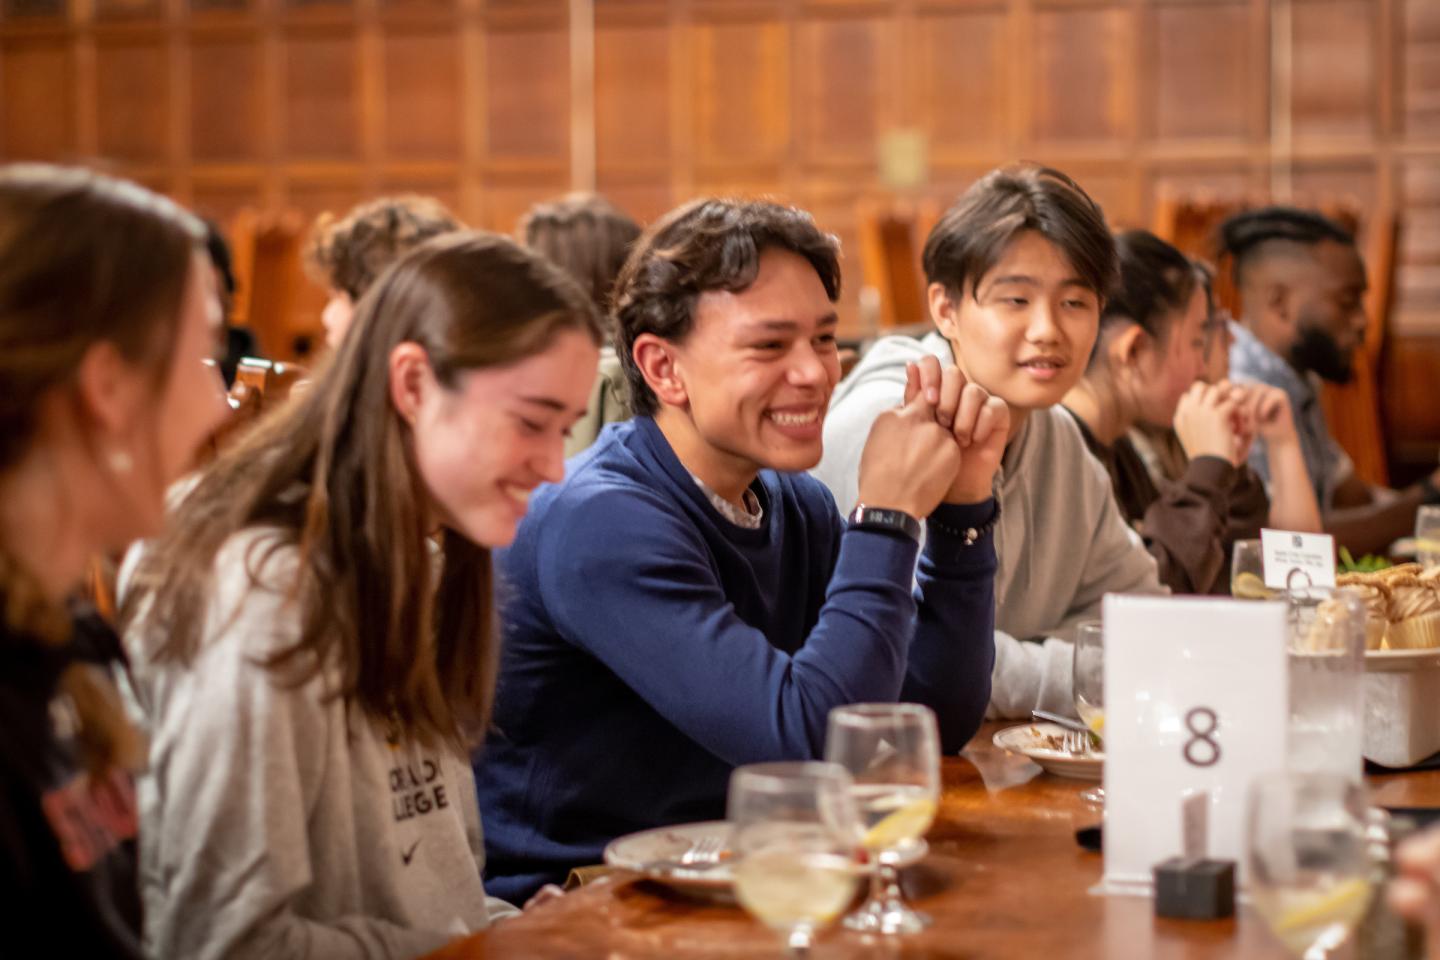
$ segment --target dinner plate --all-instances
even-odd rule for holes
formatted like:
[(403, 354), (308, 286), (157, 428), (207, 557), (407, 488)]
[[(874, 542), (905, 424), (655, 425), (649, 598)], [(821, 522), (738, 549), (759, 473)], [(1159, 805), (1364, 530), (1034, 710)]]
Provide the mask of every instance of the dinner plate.
[(996, 732), (992, 742), (1000, 749), (1022, 754), (1052, 774), (1077, 779), (1099, 781), (1103, 775), (1103, 752), (1092, 751), (1077, 757), (1058, 748), (1066, 729), (1057, 724), (1046, 722), (1037, 722), (1007, 728)]
[[(604, 849), (603, 859), (608, 866), (634, 871), (649, 879), (690, 895), (713, 899), (731, 896), (733, 877), (728, 842), (732, 827), (728, 821), (704, 821), (653, 829), (630, 834), (612, 840)], [(714, 866), (689, 869), (679, 864), (686, 852), (702, 841), (714, 836), (724, 837), (719, 863)], [(919, 862), (928, 854), (928, 845), (923, 839), (899, 853), (895, 866), (904, 868)]]
[[(711, 895), (728, 893), (734, 877), (729, 863), (728, 841), (732, 826), (726, 821), (704, 821), (647, 830), (616, 838), (604, 848), (603, 861), (610, 866), (635, 871), (674, 888), (688, 892)], [(725, 843), (718, 865), (701, 869), (687, 869), (677, 865), (686, 852), (702, 841), (715, 836), (724, 837)]]
[(1367, 672), (1409, 672), (1417, 670), (1440, 668), (1440, 648), (1423, 648), (1419, 649), (1395, 649), (1367, 650), (1365, 656), (1365, 668)]

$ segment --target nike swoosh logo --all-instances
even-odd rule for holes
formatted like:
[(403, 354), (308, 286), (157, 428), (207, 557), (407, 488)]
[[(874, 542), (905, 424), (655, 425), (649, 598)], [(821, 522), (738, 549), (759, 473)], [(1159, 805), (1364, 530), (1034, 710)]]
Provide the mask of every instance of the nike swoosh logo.
[(408, 866), (412, 859), (415, 852), (419, 845), (420, 841), (418, 839), (408, 851), (402, 851), (402, 861), (404, 865)]

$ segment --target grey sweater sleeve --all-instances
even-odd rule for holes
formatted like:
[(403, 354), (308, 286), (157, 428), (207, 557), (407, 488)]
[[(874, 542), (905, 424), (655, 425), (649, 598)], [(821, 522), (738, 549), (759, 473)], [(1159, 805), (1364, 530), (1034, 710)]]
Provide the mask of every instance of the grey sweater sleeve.
[(229, 623), (206, 639), (191, 669), (163, 670), (165, 708), (152, 719), (154, 779), (148, 786), (161, 815), (147, 823), (147, 947), (159, 958), (267, 958), (366, 958), (370, 960), (411, 957), (434, 950), (465, 930), (419, 932), (366, 916), (342, 916), (324, 923), (303, 919), (295, 909), (321, 869), (307, 843), (307, 821), (313, 817), (346, 815), (345, 810), (317, 810), (313, 800), (324, 777), (344, 774), (326, 767), (343, 750), (347, 733), (342, 701), (324, 698), (320, 677), (298, 688), (279, 684), (255, 658), (256, 651), (290, 640), (296, 621), (275, 592), (248, 590), (231, 618), (212, 610), (210, 624)]
[(1033, 710), (1039, 709), (1074, 716), (1073, 693), (1072, 643), (1057, 637), (1038, 642), (1019, 640), (998, 629), (995, 633), (995, 663), (992, 675), (991, 698), (987, 717), (994, 719), (1030, 719)]

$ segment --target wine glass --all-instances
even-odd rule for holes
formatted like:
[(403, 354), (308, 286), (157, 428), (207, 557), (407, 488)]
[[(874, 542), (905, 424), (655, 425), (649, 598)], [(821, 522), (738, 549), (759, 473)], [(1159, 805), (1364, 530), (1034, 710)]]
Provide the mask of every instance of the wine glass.
[(907, 907), (898, 883), (898, 864), (922, 849), (923, 837), (936, 816), (940, 791), (939, 736), (935, 714), (927, 707), (914, 704), (860, 704), (835, 708), (829, 715), (825, 758), (846, 768), (853, 778), (853, 793), (863, 826), (857, 835), (874, 864), (870, 895), (865, 904), (842, 922), (849, 929), (888, 934), (917, 932), (929, 924), (929, 918)]
[[(1097, 737), (1104, 737), (1104, 636), (1101, 620), (1092, 620), (1078, 623), (1073, 651), (1073, 692), (1075, 708), (1079, 717)], [(1103, 786), (1082, 791), (1081, 798), (1088, 802), (1103, 805), (1105, 797)]]
[(1250, 787), (1247, 828), (1248, 875), (1253, 905), (1292, 956), (1306, 960), (1323, 960), (1348, 937), (1367, 912), (1372, 896), (1366, 834), (1366, 802), (1363, 788), (1346, 776), (1330, 773), (1291, 773), (1258, 777)]
[(1415, 531), (1417, 559), (1427, 570), (1440, 566), (1440, 505), (1424, 505), (1417, 510)]
[(733, 870), (735, 895), (742, 906), (760, 921), (783, 934), (792, 956), (807, 956), (815, 931), (831, 924), (854, 898), (862, 874), (854, 859), (854, 837), (861, 829), (852, 793), (852, 781), (845, 769), (834, 763), (758, 763), (735, 769), (729, 782), (728, 817), (732, 825), (731, 847), (737, 859)]
[(1234, 541), (1232, 552), (1231, 575), (1231, 596), (1236, 599), (1263, 600), (1273, 599), (1276, 593), (1265, 585), (1261, 539), (1244, 539)]

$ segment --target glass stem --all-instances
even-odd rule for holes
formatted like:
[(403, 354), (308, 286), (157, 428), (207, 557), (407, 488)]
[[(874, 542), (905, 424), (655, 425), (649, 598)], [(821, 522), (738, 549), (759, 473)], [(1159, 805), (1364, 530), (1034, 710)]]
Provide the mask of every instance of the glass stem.
[(877, 880), (883, 882), (884, 894), (887, 903), (902, 903), (903, 898), (898, 879), (898, 870), (895, 866), (882, 863), (880, 869), (877, 873)]
[(788, 953), (791, 957), (804, 958), (810, 956), (810, 949), (813, 943), (812, 929), (806, 925), (802, 925), (792, 930), (787, 941)]
[(870, 903), (877, 904), (881, 902), (887, 887), (887, 878), (883, 875), (888, 868), (877, 859), (875, 869), (871, 874), (871, 888), (869, 898)]

